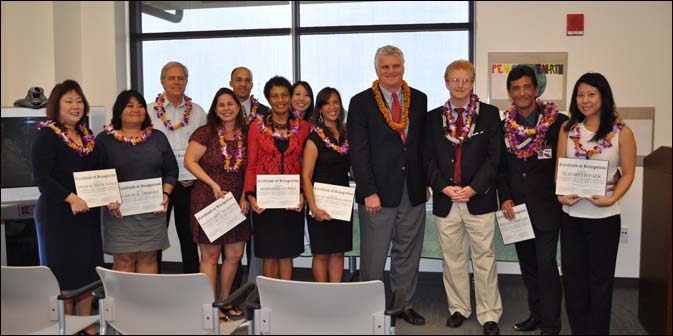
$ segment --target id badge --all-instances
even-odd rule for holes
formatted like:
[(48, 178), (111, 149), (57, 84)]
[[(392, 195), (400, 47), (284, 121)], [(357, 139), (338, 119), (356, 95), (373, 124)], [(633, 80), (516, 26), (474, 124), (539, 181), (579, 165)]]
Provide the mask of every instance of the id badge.
[(551, 159), (552, 157), (552, 149), (550, 146), (546, 146), (543, 150), (538, 152), (538, 160)]

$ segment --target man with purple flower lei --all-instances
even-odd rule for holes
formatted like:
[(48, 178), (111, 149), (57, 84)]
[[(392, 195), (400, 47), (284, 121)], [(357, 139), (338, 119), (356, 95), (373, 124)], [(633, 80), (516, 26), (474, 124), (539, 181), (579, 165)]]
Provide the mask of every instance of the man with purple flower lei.
[(540, 328), (543, 334), (558, 334), (561, 329), (561, 284), (556, 260), (561, 214), (561, 206), (555, 195), (555, 168), (557, 139), (561, 125), (568, 118), (557, 111), (553, 103), (535, 102), (539, 91), (535, 72), (530, 66), (520, 65), (513, 68), (507, 79), (507, 90), (513, 102), (510, 108), (505, 112), (504, 127), (504, 140), (502, 144), (502, 157), (498, 179), (498, 193), (501, 210), (506, 218), (511, 220), (515, 217), (513, 206), (525, 203), (533, 226), (535, 238), (519, 242), (515, 244), (524, 283), (527, 289), (530, 313), (529, 318), (514, 325), (515, 331), (532, 331)]
[(498, 109), (494, 106), (480, 102), (476, 94), (472, 93), (475, 76), (474, 66), (466, 60), (457, 60), (448, 65), (444, 74), (445, 84), (450, 93), (450, 97), (445, 104), (429, 112), (427, 118), (424, 160), (428, 181), (433, 190), (433, 213), (443, 257), (443, 280), (448, 302), (449, 316), (446, 326), (457, 329), (472, 313), (470, 301), (470, 279), (468, 271), (468, 258), (472, 258), (476, 301), (476, 317), (486, 335), (499, 335), (498, 322), (502, 313), (502, 305), (498, 285), (494, 246), (495, 212), (498, 208), (496, 197), (496, 178), (501, 153), (500, 141), (502, 134)]
[[(195, 130), (206, 123), (206, 114), (201, 106), (195, 103), (185, 95), (185, 91), (188, 79), (188, 68), (179, 62), (168, 62), (162, 69), (160, 79), (164, 92), (158, 94), (154, 102), (149, 105), (147, 111), (151, 118), (153, 127), (161, 131), (166, 135), (177, 160), (181, 171), (185, 171), (183, 167), (184, 155), (190, 137)], [(171, 194), (167, 212), (167, 226), (170, 222), (171, 210), (175, 206), (175, 221), (176, 229), (179, 239), (184, 273), (199, 273), (199, 258), (196, 245), (193, 241), (190, 220), (191, 191), (194, 183), (194, 179), (186, 179), (178, 182)], [(159, 273), (161, 273), (161, 250), (158, 256)]]

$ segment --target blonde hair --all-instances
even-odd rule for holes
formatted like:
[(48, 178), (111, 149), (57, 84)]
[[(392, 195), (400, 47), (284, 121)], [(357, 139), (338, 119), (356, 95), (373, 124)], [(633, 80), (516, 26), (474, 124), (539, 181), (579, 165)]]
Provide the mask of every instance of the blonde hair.
[(402, 64), (404, 64), (404, 55), (402, 51), (402, 50), (395, 46), (391, 45), (387, 45), (377, 49), (375, 56), (375, 67), (378, 67), (378, 61), (380, 56), (400, 56), (402, 59)]
[(449, 79), (449, 74), (454, 71), (459, 70), (464, 70), (471, 74), (471, 80), (474, 81), (475, 79), (475, 68), (473, 64), (466, 60), (457, 60), (449, 64), (445, 70), (444, 79), (447, 80)]

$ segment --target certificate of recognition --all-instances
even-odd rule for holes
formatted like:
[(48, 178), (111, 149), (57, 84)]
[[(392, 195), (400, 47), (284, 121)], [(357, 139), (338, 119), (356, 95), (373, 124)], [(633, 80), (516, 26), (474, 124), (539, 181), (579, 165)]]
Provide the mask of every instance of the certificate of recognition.
[(522, 241), (535, 238), (535, 237), (531, 222), (525, 203), (513, 207), (516, 216), (512, 221), (508, 220), (501, 211), (496, 211), (496, 217), (503, 240), (505, 245)]
[(575, 194), (581, 197), (589, 197), (592, 195), (605, 195), (608, 176), (608, 161), (565, 158), (559, 158), (559, 163), (557, 171), (556, 190), (556, 195), (564, 195)]
[(194, 215), (210, 242), (214, 241), (246, 219), (244, 215), (241, 212), (240, 206), (234, 198), (232, 193), (228, 192), (223, 198), (219, 198), (215, 201)]
[(264, 209), (278, 209), (295, 208), (299, 205), (300, 197), (300, 177), (297, 173), (293, 175), (257, 175), (257, 188), (256, 193), (258, 206)]
[(138, 180), (118, 183), (121, 195), (121, 203), (120, 210), (123, 216), (127, 216), (164, 210), (162, 204), (163, 198), (162, 178), (154, 178), (150, 179)]
[(192, 180), (196, 180), (196, 177), (193, 175), (185, 168), (184, 163), (185, 150), (180, 150), (178, 151), (174, 151), (174, 154), (178, 165), (179, 171), (178, 181)]
[(313, 187), (314, 195), (317, 207), (324, 210), (334, 219), (346, 221), (350, 221), (353, 208), (353, 204), (355, 189), (350, 187), (340, 186), (315, 182)]
[(104, 170), (98, 170), (79, 172), (74, 172), (73, 174), (77, 195), (81, 198), (86, 201), (88, 207), (93, 207), (106, 206), (111, 202), (120, 202), (121, 198), (115, 169), (106, 169)]

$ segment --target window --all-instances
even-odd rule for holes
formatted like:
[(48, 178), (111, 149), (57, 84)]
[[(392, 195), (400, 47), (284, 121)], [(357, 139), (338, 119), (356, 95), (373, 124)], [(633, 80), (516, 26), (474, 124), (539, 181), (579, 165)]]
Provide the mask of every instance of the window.
[(458, 59), (472, 59), (472, 48), (474, 11), (472, 2), (413, 1), (362, 1), (358, 2), (290, 1), (206, 1), (200, 2), (178, 1), (143, 1), (130, 3), (132, 52), (132, 85), (144, 93), (150, 103), (162, 89), (159, 78), (161, 68), (166, 62), (175, 60), (184, 63), (189, 69), (190, 75), (186, 93), (207, 110), (217, 89), (229, 86), (230, 71), (239, 65), (252, 69), (254, 85), (252, 93), (264, 104), (263, 85), (273, 75), (283, 75), (291, 81), (304, 80), (310, 83), (315, 94), (326, 85), (340, 90), (345, 107), (353, 95), (369, 87), (375, 78), (374, 55), (377, 48), (390, 43), (398, 47), (405, 53), (405, 80), (413, 87), (428, 94), (428, 109), (444, 104), (448, 96), (443, 79), (444, 70), (451, 61)]

